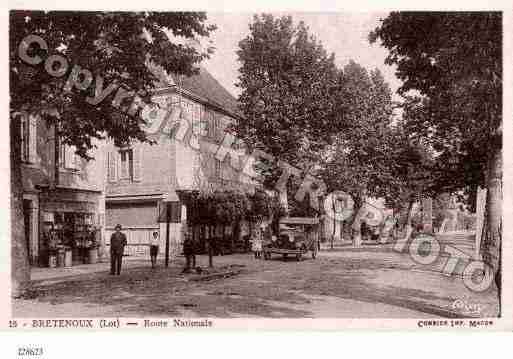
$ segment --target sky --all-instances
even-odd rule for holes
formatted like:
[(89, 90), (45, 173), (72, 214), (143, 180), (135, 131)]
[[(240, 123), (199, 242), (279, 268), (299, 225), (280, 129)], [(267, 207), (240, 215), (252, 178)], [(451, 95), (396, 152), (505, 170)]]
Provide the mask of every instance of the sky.
[[(395, 77), (395, 68), (384, 64), (388, 51), (377, 43), (371, 45), (368, 40), (368, 34), (378, 26), (381, 19), (386, 17), (388, 13), (363, 12), (359, 13), (337, 12), (329, 13), (274, 13), (274, 16), (291, 15), (295, 24), (302, 20), (309, 27), (310, 33), (320, 40), (328, 53), (334, 53), (337, 66), (341, 68), (352, 59), (369, 70), (377, 68), (381, 71), (394, 93), (401, 84), (400, 80)], [(207, 13), (208, 22), (217, 25), (217, 29), (210, 37), (215, 50), (211, 58), (201, 64), (231, 93), (237, 97), (240, 91), (234, 85), (237, 81), (239, 65), (236, 53), (238, 46), (238, 42), (247, 36), (249, 32), (249, 24), (252, 20), (253, 13)], [(394, 100), (399, 100), (398, 96), (394, 96)]]

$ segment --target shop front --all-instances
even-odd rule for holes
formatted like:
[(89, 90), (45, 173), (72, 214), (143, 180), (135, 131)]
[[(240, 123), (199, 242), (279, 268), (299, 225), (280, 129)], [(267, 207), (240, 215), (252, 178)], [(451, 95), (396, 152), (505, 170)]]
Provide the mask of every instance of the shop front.
[(39, 200), (40, 208), (40, 230), (38, 250), (39, 266), (51, 267), (68, 266), (90, 263), (97, 263), (99, 251), (102, 244), (101, 232), (103, 220), (99, 212), (100, 191), (58, 188), (53, 190), (42, 190)]

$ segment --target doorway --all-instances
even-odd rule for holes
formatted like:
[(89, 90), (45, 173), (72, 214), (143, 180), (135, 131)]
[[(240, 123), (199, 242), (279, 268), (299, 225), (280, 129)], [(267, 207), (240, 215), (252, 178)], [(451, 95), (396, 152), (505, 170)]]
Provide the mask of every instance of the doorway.
[(32, 230), (32, 221), (33, 223), (32, 214), (32, 201), (24, 198), (23, 203), (24, 226), (27, 255), (29, 261), (30, 266), (33, 264), (31, 246), (32, 240), (31, 236)]

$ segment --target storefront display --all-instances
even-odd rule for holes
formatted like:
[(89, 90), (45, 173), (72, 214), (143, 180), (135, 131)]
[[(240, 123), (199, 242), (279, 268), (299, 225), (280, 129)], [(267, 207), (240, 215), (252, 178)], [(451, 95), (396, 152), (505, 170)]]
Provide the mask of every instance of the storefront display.
[(67, 266), (90, 263), (96, 263), (98, 259), (98, 250), (99, 244), (97, 240), (97, 229), (93, 222), (94, 215), (90, 213), (62, 212), (53, 212), (52, 215), (45, 214), (44, 219), (53, 219), (53, 221), (44, 222), (43, 242), (40, 247), (40, 257), (44, 259), (42, 264), (46, 266), (55, 267)]

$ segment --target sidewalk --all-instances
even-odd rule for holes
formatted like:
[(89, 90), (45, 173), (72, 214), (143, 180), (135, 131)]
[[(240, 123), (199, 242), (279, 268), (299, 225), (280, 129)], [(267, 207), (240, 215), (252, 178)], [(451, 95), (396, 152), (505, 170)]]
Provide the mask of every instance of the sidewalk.
[[(35, 267), (31, 268), (31, 280), (35, 282), (36, 285), (44, 285), (61, 282), (75, 278), (81, 275), (102, 274), (106, 274), (110, 272), (110, 257), (100, 259), (99, 263), (93, 264), (85, 264), (75, 265), (71, 267), (59, 267), (55, 268), (41, 267)], [(128, 269), (140, 267), (151, 267), (150, 259), (142, 256), (123, 256), (122, 272)], [(170, 265), (176, 265), (177, 260), (181, 264), (183, 261), (183, 257), (170, 258)]]

